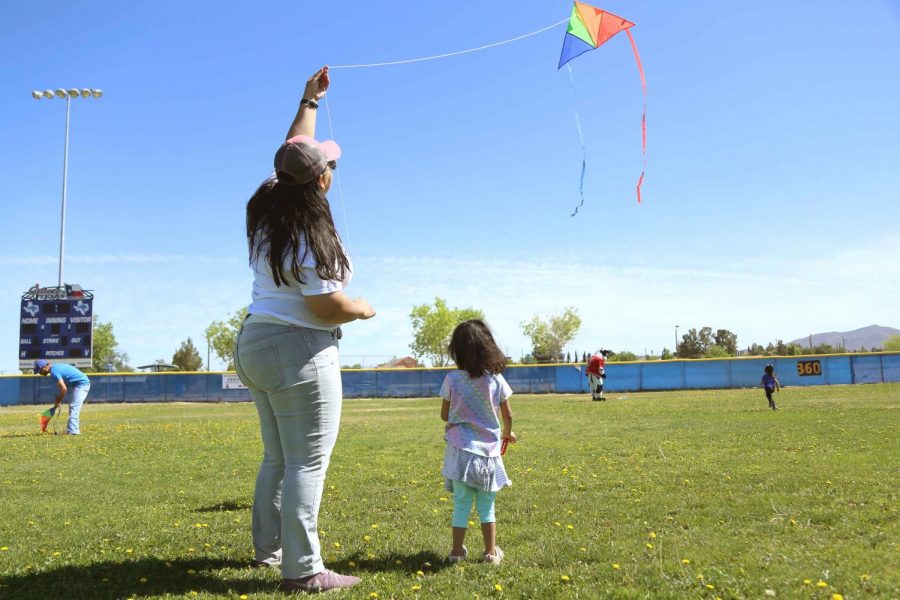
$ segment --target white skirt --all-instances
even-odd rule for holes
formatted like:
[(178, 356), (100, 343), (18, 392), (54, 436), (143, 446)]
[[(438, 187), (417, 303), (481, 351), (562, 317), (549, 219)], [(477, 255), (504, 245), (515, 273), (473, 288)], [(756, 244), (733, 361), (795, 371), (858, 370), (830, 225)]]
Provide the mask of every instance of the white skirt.
[(471, 487), (484, 491), (495, 492), (512, 484), (506, 473), (502, 457), (487, 457), (474, 454), (447, 444), (442, 471), (442, 475), (445, 479), (445, 488), (449, 491), (453, 492), (452, 481), (460, 481)]

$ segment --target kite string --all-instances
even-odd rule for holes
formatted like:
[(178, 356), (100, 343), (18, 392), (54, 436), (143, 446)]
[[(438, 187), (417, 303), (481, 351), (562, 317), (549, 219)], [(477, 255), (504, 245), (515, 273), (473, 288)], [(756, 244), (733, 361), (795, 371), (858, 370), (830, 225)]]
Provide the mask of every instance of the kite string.
[[(340, 175), (335, 170), (333, 174), (338, 186), (338, 192), (344, 224), (347, 235), (348, 250), (352, 251), (352, 241), (349, 223), (345, 209), (341, 179)], [(330, 135), (330, 139), (335, 139), (331, 115), (331, 110), (327, 94), (324, 96)]]
[(404, 64), (433, 60), (475, 52), (503, 45), (524, 39), (539, 34), (556, 27), (561, 24), (570, 22), (570, 17), (566, 19), (532, 32), (502, 41), (474, 48), (453, 52), (419, 58), (375, 63), (343, 65), (336, 65), (328, 67), (331, 69), (343, 69), (377, 67)]
[(567, 62), (566, 64), (572, 88), (573, 98), (573, 103), (575, 118), (578, 134), (582, 149), (583, 156), (579, 187), (579, 191), (581, 199), (580, 204), (575, 207), (574, 211), (570, 216), (574, 217), (578, 213), (579, 209), (584, 203), (584, 194), (583, 189), (586, 166), (586, 146), (585, 142), (579, 114), (577, 108), (577, 96), (575, 82), (572, 68)]

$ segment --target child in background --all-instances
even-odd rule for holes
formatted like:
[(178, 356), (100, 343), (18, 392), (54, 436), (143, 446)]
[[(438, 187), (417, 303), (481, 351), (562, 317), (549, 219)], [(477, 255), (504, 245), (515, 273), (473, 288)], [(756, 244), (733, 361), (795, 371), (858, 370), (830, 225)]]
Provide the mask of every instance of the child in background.
[(761, 384), (764, 388), (767, 399), (770, 407), (773, 411), (778, 409), (773, 398), (773, 393), (781, 388), (780, 384), (778, 380), (774, 375), (774, 368), (771, 364), (767, 364), (764, 369), (764, 374), (761, 380)]
[(473, 501), (479, 514), (484, 544), (483, 562), (499, 564), (505, 555), (496, 542), (496, 523), (494, 505), (496, 492), (512, 483), (507, 476), (501, 456), (501, 447), (506, 441), (515, 442), (516, 437), (512, 430), (512, 416), (508, 399), (513, 393), (502, 374), (507, 358), (497, 345), (487, 325), (482, 320), (472, 319), (458, 325), (452, 335), (449, 351), (458, 368), (447, 375), (439, 392), (442, 398), (441, 417), (446, 422), (445, 431), (446, 448), (442, 473), (446, 481), (446, 489), (454, 493), (454, 508), (452, 516), (452, 549), (448, 558), (451, 564), (465, 559), (468, 554), (464, 542)]

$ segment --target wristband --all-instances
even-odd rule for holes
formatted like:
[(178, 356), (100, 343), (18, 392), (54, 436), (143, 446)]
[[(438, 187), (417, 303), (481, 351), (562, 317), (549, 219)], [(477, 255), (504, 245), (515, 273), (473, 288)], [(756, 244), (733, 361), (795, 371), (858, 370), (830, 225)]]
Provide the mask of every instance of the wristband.
[(302, 105), (306, 105), (310, 108), (314, 110), (318, 108), (318, 103), (314, 100), (305, 98), (301, 100), (300, 104)]

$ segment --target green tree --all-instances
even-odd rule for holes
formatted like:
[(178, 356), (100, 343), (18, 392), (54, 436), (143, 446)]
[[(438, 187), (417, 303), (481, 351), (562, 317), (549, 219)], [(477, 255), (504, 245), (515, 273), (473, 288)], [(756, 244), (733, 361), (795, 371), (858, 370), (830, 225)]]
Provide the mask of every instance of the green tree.
[(698, 358), (702, 356), (704, 349), (701, 343), (700, 336), (695, 328), (691, 328), (687, 333), (682, 335), (682, 340), (677, 349), (677, 356), (680, 358)]
[(733, 355), (725, 348), (716, 344), (712, 344), (707, 350), (704, 354), (704, 358), (725, 358)]
[(120, 350), (113, 329), (112, 323), (103, 323), (98, 315), (94, 315), (92, 338), (93, 349), (92, 354), (92, 366), (86, 371), (95, 372), (104, 372), (109, 370), (109, 364), (114, 371), (131, 371), (131, 367), (127, 364), (129, 359), (128, 354)]
[(203, 363), (202, 359), (197, 349), (194, 345), (191, 338), (188, 337), (174, 354), (172, 358), (172, 364), (178, 367), (183, 371), (199, 371)]
[(226, 321), (215, 321), (209, 325), (205, 331), (205, 336), (207, 341), (216, 357), (227, 364), (226, 370), (234, 370), (233, 352), (235, 341), (243, 321), (246, 317), (248, 312), (246, 306), (235, 312), (233, 316)]
[(889, 337), (884, 343), (883, 346), (883, 350), (891, 352), (900, 351), (900, 334)]
[(562, 314), (554, 315), (545, 320), (536, 315), (529, 321), (521, 324), (524, 334), (531, 339), (533, 348), (532, 354), (540, 362), (551, 362), (561, 359), (563, 347), (577, 335), (582, 322), (580, 317), (574, 307), (567, 307)]
[(633, 352), (627, 350), (616, 353), (611, 353), (607, 359), (610, 362), (626, 362), (635, 361), (638, 359), (637, 355)]
[(483, 312), (470, 307), (462, 309), (448, 307), (444, 299), (436, 297), (433, 305), (424, 304), (413, 308), (410, 315), (414, 339), (410, 346), (415, 358), (420, 361), (422, 357), (427, 357), (431, 362), (433, 366), (440, 367), (449, 365), (450, 359), (448, 347), (452, 333), (457, 325), (467, 320), (474, 319), (484, 319)]
[(674, 356), (671, 351), (667, 348), (663, 348), (661, 352), (661, 357), (660, 355), (661, 360), (670, 360), (674, 358)]
[(737, 335), (726, 329), (718, 329), (715, 334), (714, 339), (714, 344), (726, 350), (728, 356), (735, 356), (737, 353)]

